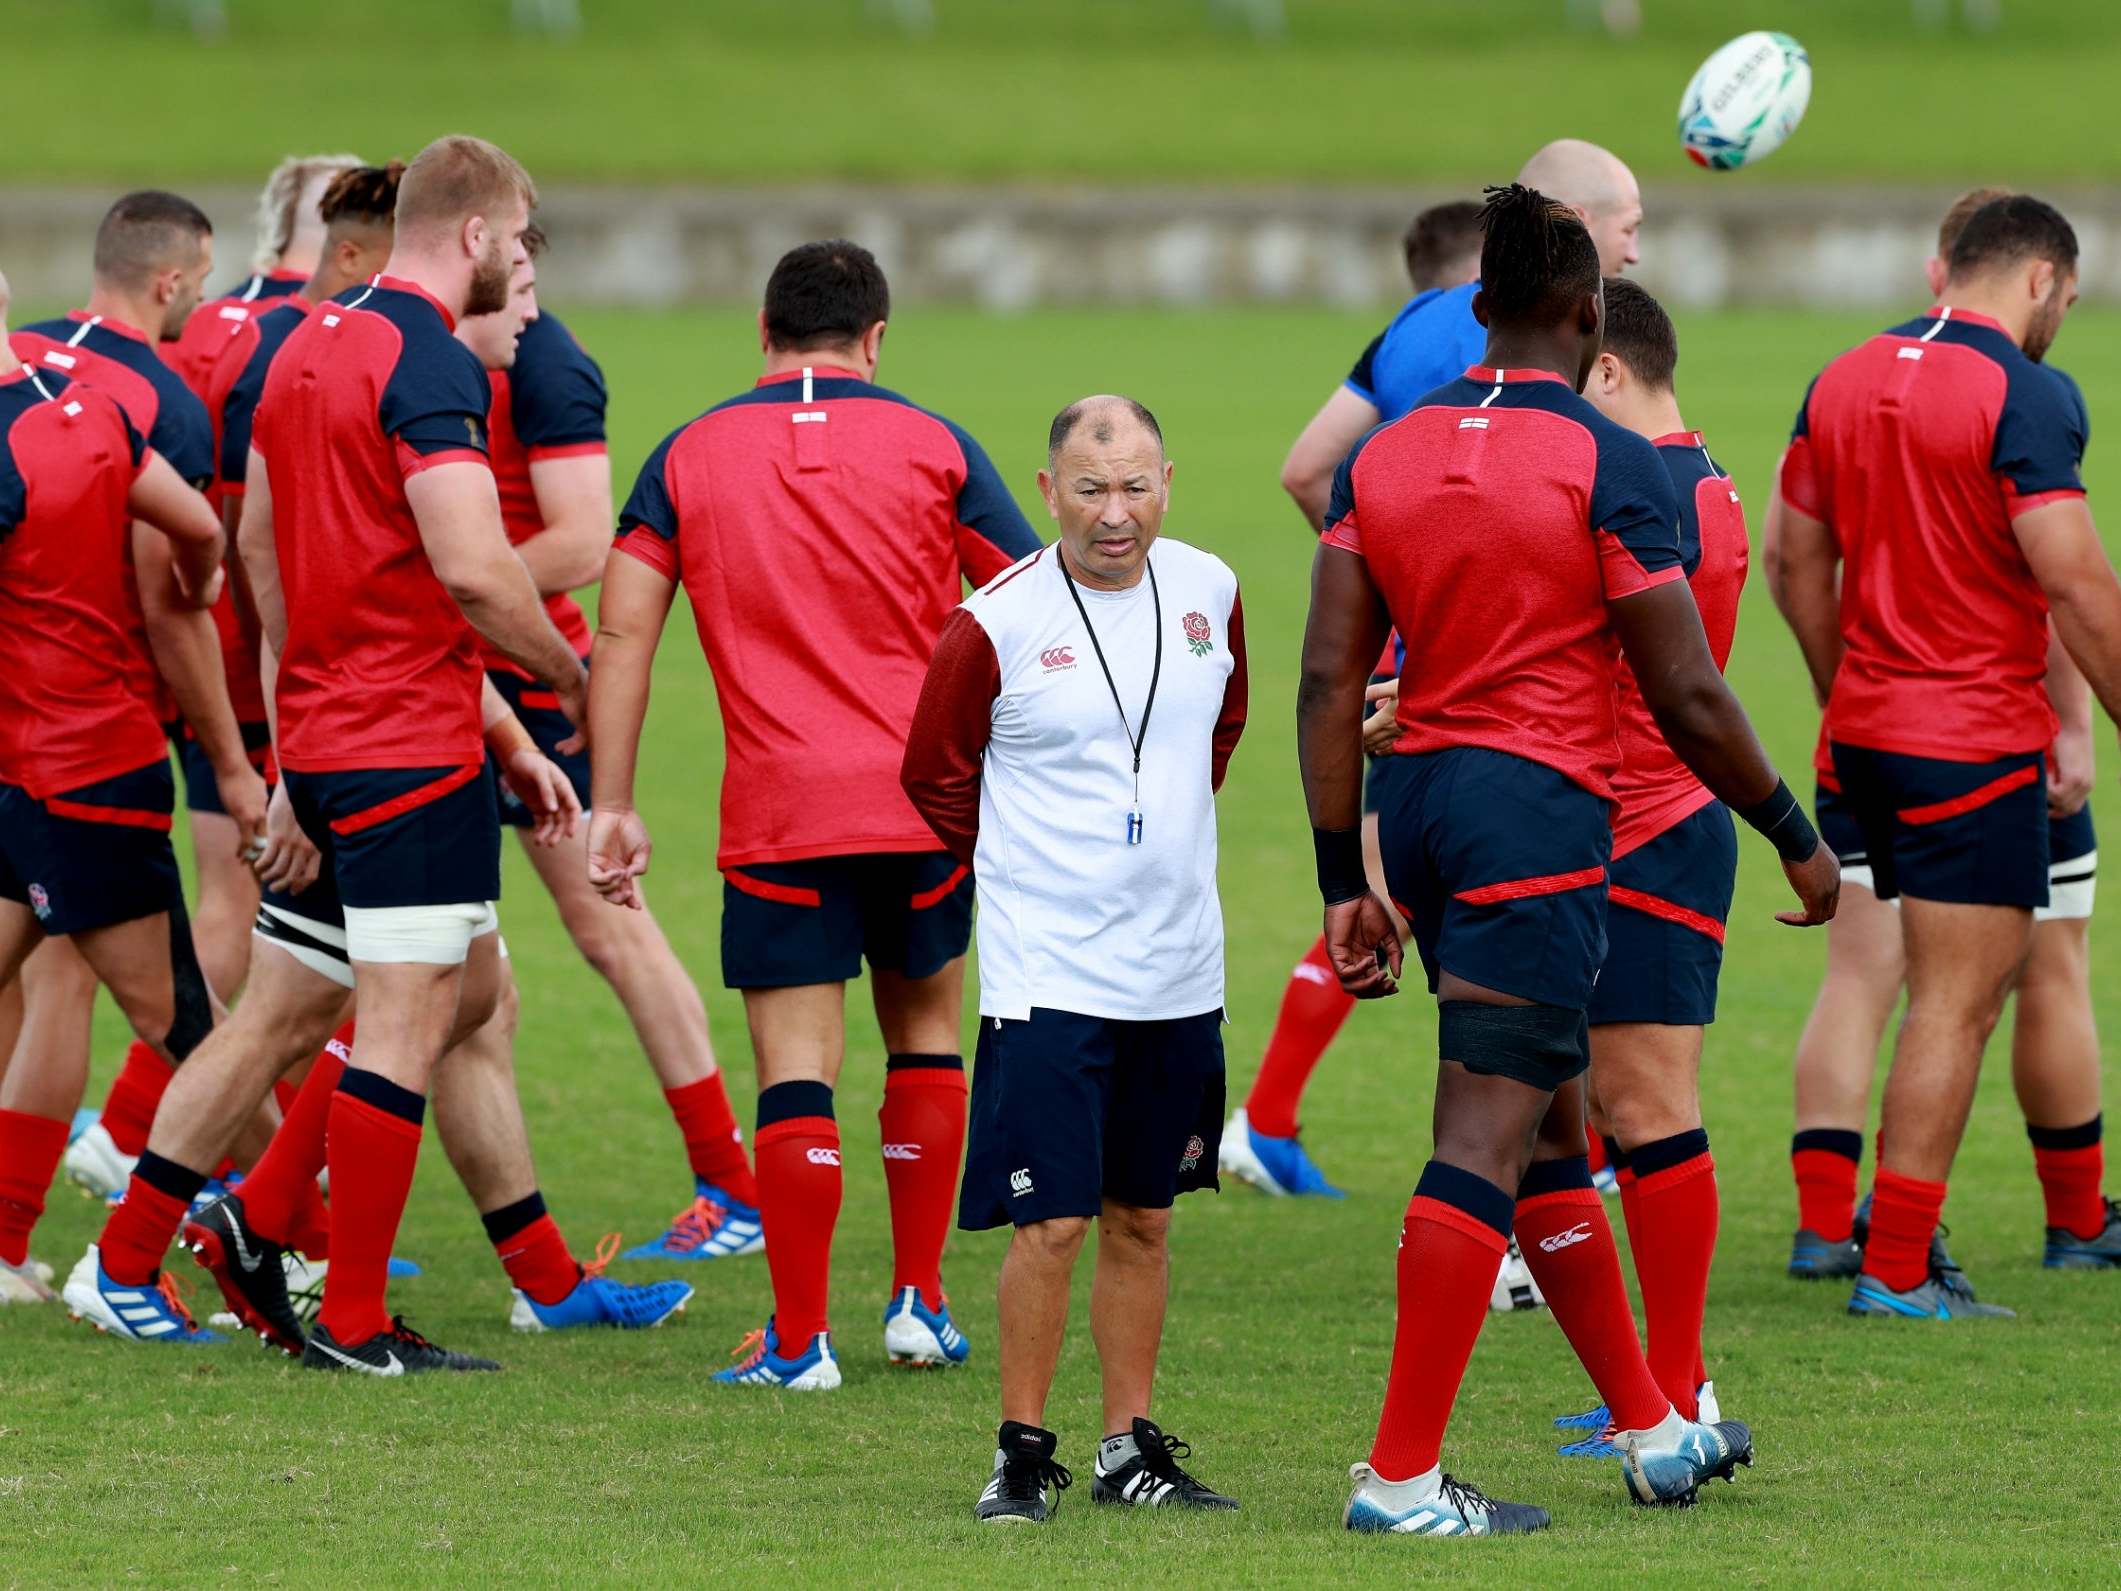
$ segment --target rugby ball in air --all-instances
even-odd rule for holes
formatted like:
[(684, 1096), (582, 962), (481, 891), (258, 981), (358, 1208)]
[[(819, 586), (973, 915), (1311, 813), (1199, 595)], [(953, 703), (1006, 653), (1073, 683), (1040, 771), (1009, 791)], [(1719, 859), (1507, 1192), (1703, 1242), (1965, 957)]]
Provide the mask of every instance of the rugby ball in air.
[(1698, 165), (1714, 170), (1733, 170), (1760, 162), (1780, 147), (1797, 127), (1807, 108), (1812, 85), (1808, 54), (1796, 40), (1781, 32), (1757, 31), (1740, 35), (1714, 52), (1696, 72), (1683, 95), (1678, 118), (1679, 139), (1687, 156)]

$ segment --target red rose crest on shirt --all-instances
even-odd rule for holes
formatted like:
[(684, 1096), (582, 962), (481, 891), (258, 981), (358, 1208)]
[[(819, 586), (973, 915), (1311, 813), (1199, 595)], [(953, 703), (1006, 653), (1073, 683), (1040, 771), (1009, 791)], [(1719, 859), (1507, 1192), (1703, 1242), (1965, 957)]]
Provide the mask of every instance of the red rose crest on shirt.
[(1189, 647), (1195, 656), (1204, 656), (1214, 648), (1209, 620), (1197, 610), (1185, 614), (1182, 623), (1185, 636)]

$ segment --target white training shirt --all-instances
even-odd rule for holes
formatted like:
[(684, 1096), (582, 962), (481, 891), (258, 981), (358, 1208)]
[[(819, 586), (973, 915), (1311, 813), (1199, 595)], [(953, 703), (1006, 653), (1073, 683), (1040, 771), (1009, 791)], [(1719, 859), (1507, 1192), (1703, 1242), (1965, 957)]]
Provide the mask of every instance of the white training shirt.
[[(1216, 882), (1217, 844), (1214, 794), (1244, 723), (1247, 690), (1241, 607), (1234, 572), (1213, 554), (1163, 536), (1150, 549), (1148, 574), (1124, 592), (1077, 585), (1079, 613), (1052, 546), (1018, 563), (968, 599), (942, 631), (909, 741), (903, 779), (911, 799), (946, 844), (975, 867), (982, 1016), (1024, 1019), (1034, 1007), (1126, 1020), (1161, 1020), (1218, 1011), (1224, 1004), (1224, 938)], [(1162, 666), (1142, 747), (1138, 801), (1129, 731), (1140, 731), (1156, 662), (1158, 605), (1162, 624)], [(1125, 728), (1083, 616), (1093, 627), (1126, 714)], [(1140, 812), (1141, 843), (1129, 844), (1129, 813)]]

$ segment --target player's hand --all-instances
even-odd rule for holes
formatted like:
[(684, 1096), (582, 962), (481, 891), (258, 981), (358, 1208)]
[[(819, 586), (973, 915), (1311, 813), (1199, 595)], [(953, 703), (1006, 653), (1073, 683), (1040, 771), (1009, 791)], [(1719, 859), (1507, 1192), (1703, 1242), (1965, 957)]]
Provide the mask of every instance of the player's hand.
[(1840, 866), (1832, 849), (1822, 841), (1816, 845), (1811, 857), (1802, 862), (1783, 862), (1784, 870), (1803, 907), (1802, 911), (1777, 913), (1776, 921), (1792, 926), (1817, 926), (1830, 921), (1836, 913), (1840, 883)]
[(2096, 756), (2091, 728), (2086, 725), (2080, 728), (2064, 728), (2059, 730), (2051, 749), (2049, 761), (2048, 805), (2050, 816), (2057, 819), (2072, 816), (2084, 806), (2096, 782)]
[(1399, 686), (1395, 679), (1375, 683), (1367, 687), (1365, 695), (1366, 704), (1374, 709), (1363, 723), (1363, 748), (1366, 754), (1373, 757), (1389, 755), (1400, 732), (1396, 716)]
[(510, 789), (533, 815), (532, 843), (548, 847), (556, 846), (576, 832), (581, 814), (580, 801), (567, 775), (550, 759), (533, 747), (524, 747), (512, 752), (501, 771)]
[(300, 827), (293, 812), (284, 781), (273, 790), (267, 807), (263, 850), (251, 863), (263, 887), (286, 894), (299, 894), (315, 882), (321, 867), (321, 853)]
[(555, 684), (555, 693), (561, 709), (574, 729), (574, 734), (557, 744), (556, 751), (570, 756), (589, 747), (588, 711), (588, 672), (585, 666), (567, 682)]
[(651, 839), (638, 813), (630, 809), (595, 808), (590, 816), (587, 850), (588, 877), (597, 892), (614, 905), (640, 910), (644, 905), (638, 881), (647, 873), (652, 847)]
[(1324, 908), (1324, 936), (1329, 960), (1345, 991), (1360, 1000), (1395, 995), (1404, 955), (1391, 909), (1373, 892)]
[(209, 609), (218, 601), (226, 582), (225, 566), (217, 561), (210, 575), (196, 584), (189, 583), (186, 578), (182, 560), (172, 563), (173, 583), (182, 602), (193, 609)]
[(246, 864), (256, 863), (266, 849), (269, 792), (262, 778), (247, 761), (230, 770), (216, 770), (215, 778), (224, 810), (239, 828), (238, 855)]

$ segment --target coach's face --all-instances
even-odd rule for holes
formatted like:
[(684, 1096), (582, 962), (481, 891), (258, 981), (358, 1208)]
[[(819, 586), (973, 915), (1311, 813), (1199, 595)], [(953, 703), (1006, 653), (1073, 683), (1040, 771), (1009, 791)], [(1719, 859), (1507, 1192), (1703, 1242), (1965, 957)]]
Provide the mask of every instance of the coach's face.
[(1070, 571), (1087, 584), (1122, 590), (1137, 583), (1168, 506), (1171, 468), (1155, 435), (1122, 409), (1097, 409), (1085, 414), (1039, 478), (1040, 489), (1059, 528)]

